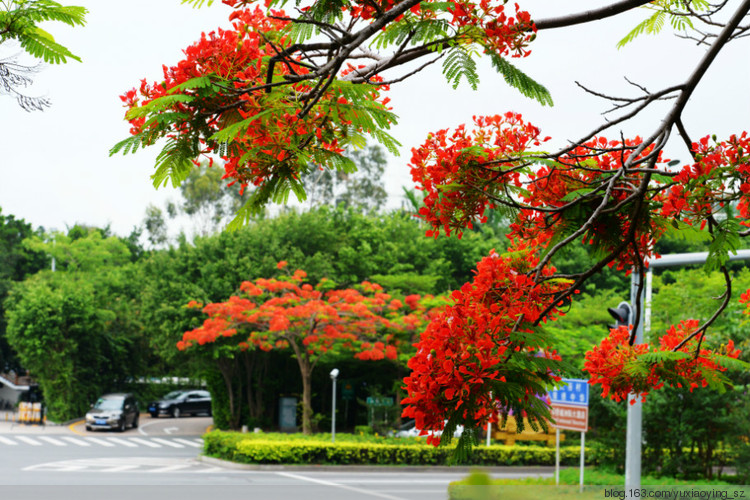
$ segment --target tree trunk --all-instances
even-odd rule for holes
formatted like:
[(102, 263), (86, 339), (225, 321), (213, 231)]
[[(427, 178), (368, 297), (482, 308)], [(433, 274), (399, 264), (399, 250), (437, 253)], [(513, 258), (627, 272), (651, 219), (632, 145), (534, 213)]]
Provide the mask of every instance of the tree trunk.
[(230, 429), (235, 430), (239, 430), (239, 425), (240, 417), (235, 400), (233, 380), (235, 372), (234, 368), (235, 364), (234, 360), (226, 359), (219, 359), (217, 362), (219, 369), (223, 377), (227, 391), (229, 400), (229, 414), (230, 412), (229, 423)]
[(256, 418), (262, 418), (265, 412), (263, 398), (264, 394), (263, 389), (263, 382), (268, 378), (269, 362), (269, 357), (268, 353), (258, 353), (259, 359), (256, 363), (256, 369), (255, 378), (256, 382), (255, 395), (255, 406), (257, 413)]
[(308, 435), (312, 434), (311, 423), (312, 416), (311, 399), (311, 370), (308, 363), (304, 363), (307, 365), (304, 369), (301, 362), (300, 364), (303, 386), (303, 413), (302, 418), (303, 430), (303, 434)]
[(255, 401), (253, 392), (253, 378), (255, 351), (246, 351), (242, 353), (245, 376), (245, 386), (246, 398), (250, 417), (255, 418), (256, 409), (254, 403)]
[(302, 396), (303, 410), (302, 420), (303, 428), (303, 434), (308, 435), (312, 434), (311, 422), (312, 418), (311, 395), (311, 376), (314, 366), (310, 361), (308, 353), (304, 350), (305, 348), (297, 344), (293, 338), (287, 338), (294, 352), (298, 363), (303, 384), (303, 398)]

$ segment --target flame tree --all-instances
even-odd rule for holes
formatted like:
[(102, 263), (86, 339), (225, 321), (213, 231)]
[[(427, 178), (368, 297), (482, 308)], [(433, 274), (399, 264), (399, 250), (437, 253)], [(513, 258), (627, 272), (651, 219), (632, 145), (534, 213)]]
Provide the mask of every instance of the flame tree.
[[(426, 197), (420, 216), (431, 225), (428, 236), (457, 234), (486, 220), (491, 209), (513, 214), (508, 254), (492, 253), (479, 262), (474, 280), (452, 294), (452, 304), (425, 329), (405, 382), (410, 392), (405, 412), (429, 430), (462, 424), (475, 429), (496, 416), (495, 408), (525, 412), (534, 426), (550, 414), (532, 395), (555, 384), (560, 362), (544, 336), (543, 323), (554, 318), (588, 278), (608, 266), (643, 277), (647, 259), (657, 258), (653, 246), (667, 230), (704, 233), (710, 242), (707, 268), (723, 273), (727, 285), (714, 314), (703, 321), (687, 320), (672, 327), (653, 345), (635, 345), (635, 331), (615, 330), (586, 356), (586, 369), (605, 394), (620, 400), (631, 390), (643, 394), (667, 384), (720, 386), (728, 366), (747, 367), (732, 344), (717, 348), (704, 341), (708, 329), (733, 297), (727, 257), (750, 232), (750, 137), (740, 130), (726, 138), (714, 138), (704, 129), (694, 139), (685, 120), (689, 101), (720, 53), (729, 45), (747, 43), (749, 0), (707, 1), (671, 0), (621, 0), (583, 12), (548, 18), (498, 0), (313, 0), (298, 3), (293, 14), (282, 10), (286, 0), (268, 0), (263, 10), (250, 0), (223, 0), (234, 9), (231, 28), (210, 33), (185, 50), (185, 58), (174, 66), (164, 66), (163, 81), (143, 84), (123, 95), (132, 136), (116, 145), (111, 152), (127, 152), (166, 139), (156, 163), (155, 184), (181, 181), (200, 155), (217, 155), (224, 160), (225, 179), (253, 188), (253, 196), (235, 220), (241, 222), (269, 200), (284, 202), (291, 191), (304, 200), (300, 178), (312, 168), (347, 170), (355, 168), (343, 153), (346, 148), (363, 146), (365, 137), (373, 137), (393, 151), (398, 143), (387, 132), (398, 117), (388, 106), (388, 89), (439, 61), (450, 84), (477, 84), (477, 58), (486, 57), (505, 81), (524, 95), (548, 106), (553, 102), (547, 89), (510, 62), (532, 55), (534, 39), (550, 29), (563, 29), (628, 13), (645, 5), (650, 16), (621, 41), (624, 45), (642, 33), (657, 33), (666, 24), (705, 47), (682, 82), (655, 91), (636, 84), (639, 95), (623, 96), (583, 89), (614, 104), (608, 120), (556, 150), (538, 128), (513, 111), (476, 117), (472, 125), (437, 131), (412, 152), (411, 175)], [(583, 242), (595, 260), (589, 268), (565, 276), (551, 265), (562, 248)], [(626, 137), (615, 129), (636, 118), (647, 120), (656, 104), (667, 102), (664, 114), (640, 136)], [(684, 166), (666, 159), (662, 151), (676, 138), (691, 158)], [(464, 432), (462, 446), (476, 435)], [(205, 0), (186, 0), (199, 6)]]
[[(298, 363), (302, 381), (303, 433), (311, 433), (312, 399), (311, 383), (313, 370), (321, 359), (348, 352), (363, 360), (397, 359), (399, 349), (409, 348), (402, 339), (405, 332), (413, 331), (416, 324), (423, 323), (424, 310), (415, 304), (411, 306), (393, 298), (377, 284), (365, 282), (355, 288), (339, 289), (329, 280), (323, 279), (315, 286), (305, 282), (306, 272), (297, 269), (291, 276), (242, 282), (239, 293), (223, 302), (204, 305), (202, 310), (208, 317), (201, 326), (185, 333), (177, 346), (179, 350), (196, 349), (208, 351), (217, 362), (227, 387), (233, 427), (238, 425), (238, 414), (232, 388), (231, 358), (236, 353), (256, 348), (266, 351), (273, 349), (290, 349)], [(202, 307), (198, 302), (191, 302), (188, 307)], [(409, 296), (411, 303), (420, 299), (415, 296)], [(287, 262), (281, 261), (278, 268), (283, 268)]]

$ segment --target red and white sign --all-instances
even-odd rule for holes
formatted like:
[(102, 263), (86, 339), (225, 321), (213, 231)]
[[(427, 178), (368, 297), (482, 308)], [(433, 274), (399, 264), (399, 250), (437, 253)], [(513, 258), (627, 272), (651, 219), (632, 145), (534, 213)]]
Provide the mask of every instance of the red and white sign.
[(560, 429), (587, 432), (588, 428), (588, 407), (577, 405), (566, 405), (555, 403), (551, 403), (551, 415), (555, 422), (552, 426)]

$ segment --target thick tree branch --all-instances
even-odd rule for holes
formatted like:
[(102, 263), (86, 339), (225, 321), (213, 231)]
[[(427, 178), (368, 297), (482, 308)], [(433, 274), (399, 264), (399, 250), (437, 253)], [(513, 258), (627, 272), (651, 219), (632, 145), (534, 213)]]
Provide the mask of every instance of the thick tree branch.
[(647, 4), (653, 0), (624, 0), (614, 4), (601, 8), (561, 17), (536, 20), (534, 23), (538, 31), (541, 30), (565, 27), (591, 22), (617, 15)]

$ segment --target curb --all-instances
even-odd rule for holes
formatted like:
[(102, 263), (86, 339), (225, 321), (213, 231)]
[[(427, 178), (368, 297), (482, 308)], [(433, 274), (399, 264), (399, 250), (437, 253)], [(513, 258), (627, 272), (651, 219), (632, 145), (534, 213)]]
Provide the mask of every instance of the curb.
[(480, 470), (486, 472), (498, 473), (553, 474), (555, 470), (554, 466), (426, 466), (398, 466), (376, 465), (295, 465), (271, 464), (245, 464), (228, 461), (203, 455), (199, 455), (196, 459), (201, 462), (234, 470), (259, 471), (317, 471), (321, 472), (340, 471), (375, 472), (391, 471), (396, 472), (468, 472)]

